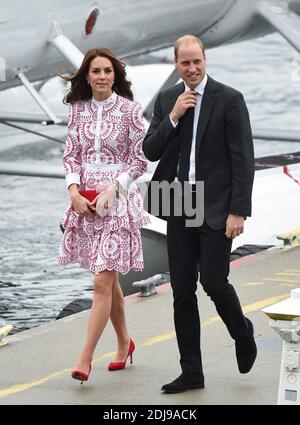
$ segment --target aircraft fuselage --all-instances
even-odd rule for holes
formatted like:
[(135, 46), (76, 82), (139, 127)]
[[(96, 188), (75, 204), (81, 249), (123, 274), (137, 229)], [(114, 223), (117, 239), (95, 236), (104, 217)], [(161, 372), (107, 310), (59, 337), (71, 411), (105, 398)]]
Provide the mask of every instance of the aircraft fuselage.
[[(186, 33), (195, 34), (201, 37), (207, 47), (213, 46), (255, 36), (261, 33), (271, 32), (271, 27), (254, 13), (257, 0), (184, 0), (143, 0), (129, 0), (125, 1), (109, 0), (96, 1), (84, 0), (77, 2), (70, 0), (40, 1), (35, 0), (1, 0), (0, 33), (0, 53), (2, 72), (0, 90), (21, 84), (16, 75), (21, 70), (30, 81), (40, 80), (55, 75), (59, 72), (73, 71), (71, 66), (49, 40), (53, 23), (57, 21), (63, 33), (67, 37), (84, 53), (92, 47), (107, 47), (123, 58), (171, 46), (178, 37)], [(91, 11), (96, 8), (100, 11), (92, 34), (88, 36), (85, 33), (86, 23)]]

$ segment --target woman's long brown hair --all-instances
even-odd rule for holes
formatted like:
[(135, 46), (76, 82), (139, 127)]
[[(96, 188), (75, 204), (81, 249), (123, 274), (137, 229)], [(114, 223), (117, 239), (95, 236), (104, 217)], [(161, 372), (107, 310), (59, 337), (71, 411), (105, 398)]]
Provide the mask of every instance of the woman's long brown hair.
[(64, 103), (72, 103), (76, 101), (89, 99), (93, 96), (91, 88), (87, 81), (86, 77), (87, 77), (92, 60), (97, 57), (105, 57), (111, 61), (115, 74), (115, 80), (112, 88), (117, 94), (130, 100), (133, 100), (133, 94), (131, 88), (131, 82), (127, 80), (126, 71), (125, 69), (126, 65), (120, 60), (109, 50), (105, 48), (96, 48), (88, 51), (86, 54), (80, 67), (74, 75), (70, 77), (61, 76), (63, 79), (71, 82), (71, 87), (64, 99)]

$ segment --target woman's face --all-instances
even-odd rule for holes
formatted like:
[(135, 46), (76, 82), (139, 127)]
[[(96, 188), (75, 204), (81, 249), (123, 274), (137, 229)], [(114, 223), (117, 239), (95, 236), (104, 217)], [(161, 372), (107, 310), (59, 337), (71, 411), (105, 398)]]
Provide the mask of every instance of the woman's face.
[(103, 100), (111, 96), (112, 92), (112, 88), (115, 78), (115, 74), (112, 62), (108, 58), (104, 57), (95, 57), (91, 62), (87, 76), (87, 80), (89, 81), (93, 94), (94, 98), (97, 100)]

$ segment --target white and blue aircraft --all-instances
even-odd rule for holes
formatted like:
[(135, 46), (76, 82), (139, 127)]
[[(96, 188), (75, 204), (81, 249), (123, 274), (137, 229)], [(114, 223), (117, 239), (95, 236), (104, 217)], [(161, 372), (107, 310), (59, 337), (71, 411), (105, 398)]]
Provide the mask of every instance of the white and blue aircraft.
[[(51, 2), (46, 0), (0, 0), (0, 90), (6, 90), (23, 84), (41, 108), (41, 113), (15, 112), (0, 111), (0, 123), (10, 125), (14, 122), (55, 124), (66, 124), (66, 118), (60, 116), (50, 108), (40, 94), (34, 82), (42, 82), (60, 73), (72, 73), (81, 63), (84, 53), (95, 46), (106, 46), (124, 60), (137, 55), (145, 54), (173, 45), (176, 39), (184, 34), (194, 34), (202, 39), (207, 48), (249, 39), (277, 31), (300, 53), (300, 0), (184, 0), (128, 0), (124, 1), (110, 0), (83, 0), (76, 2), (69, 0), (56, 0)], [(291, 191), (291, 198), (300, 200), (300, 171), (295, 168), (281, 168), (286, 178), (282, 186), (282, 174), (272, 178), (272, 182), (277, 185), (277, 195), (279, 186), (284, 192)], [(165, 235), (164, 225), (154, 220), (147, 236), (151, 249), (152, 265), (163, 262), (159, 249), (152, 249), (160, 235)], [(261, 139), (300, 141), (299, 132), (286, 130), (280, 132), (268, 129), (258, 131), (254, 131), (254, 137)], [(0, 163), (0, 173), (7, 174), (40, 175), (59, 177), (44, 170), (17, 168), (8, 164)], [(298, 201), (292, 208), (292, 219), (288, 225), (294, 226), (300, 214), (300, 206)], [(176, 83), (179, 77), (174, 70), (161, 88), (166, 88)], [(261, 205), (266, 199), (261, 189), (262, 185), (257, 183), (254, 192)], [(147, 120), (151, 117), (153, 101), (143, 111)], [(279, 214), (278, 223), (284, 221), (283, 217)], [(143, 275), (151, 275), (148, 269)], [(271, 178), (268, 173), (264, 181)], [(249, 230), (251, 234), (251, 222), (249, 221)], [(268, 208), (273, 208), (269, 201)]]

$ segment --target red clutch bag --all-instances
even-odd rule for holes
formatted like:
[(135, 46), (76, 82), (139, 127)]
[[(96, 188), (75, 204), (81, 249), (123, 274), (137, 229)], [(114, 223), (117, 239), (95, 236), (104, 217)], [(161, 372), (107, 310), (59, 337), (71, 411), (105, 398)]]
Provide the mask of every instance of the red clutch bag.
[(80, 189), (79, 194), (85, 198), (90, 202), (92, 202), (96, 197), (96, 196), (100, 194), (103, 190), (98, 191), (94, 190), (81, 190)]

